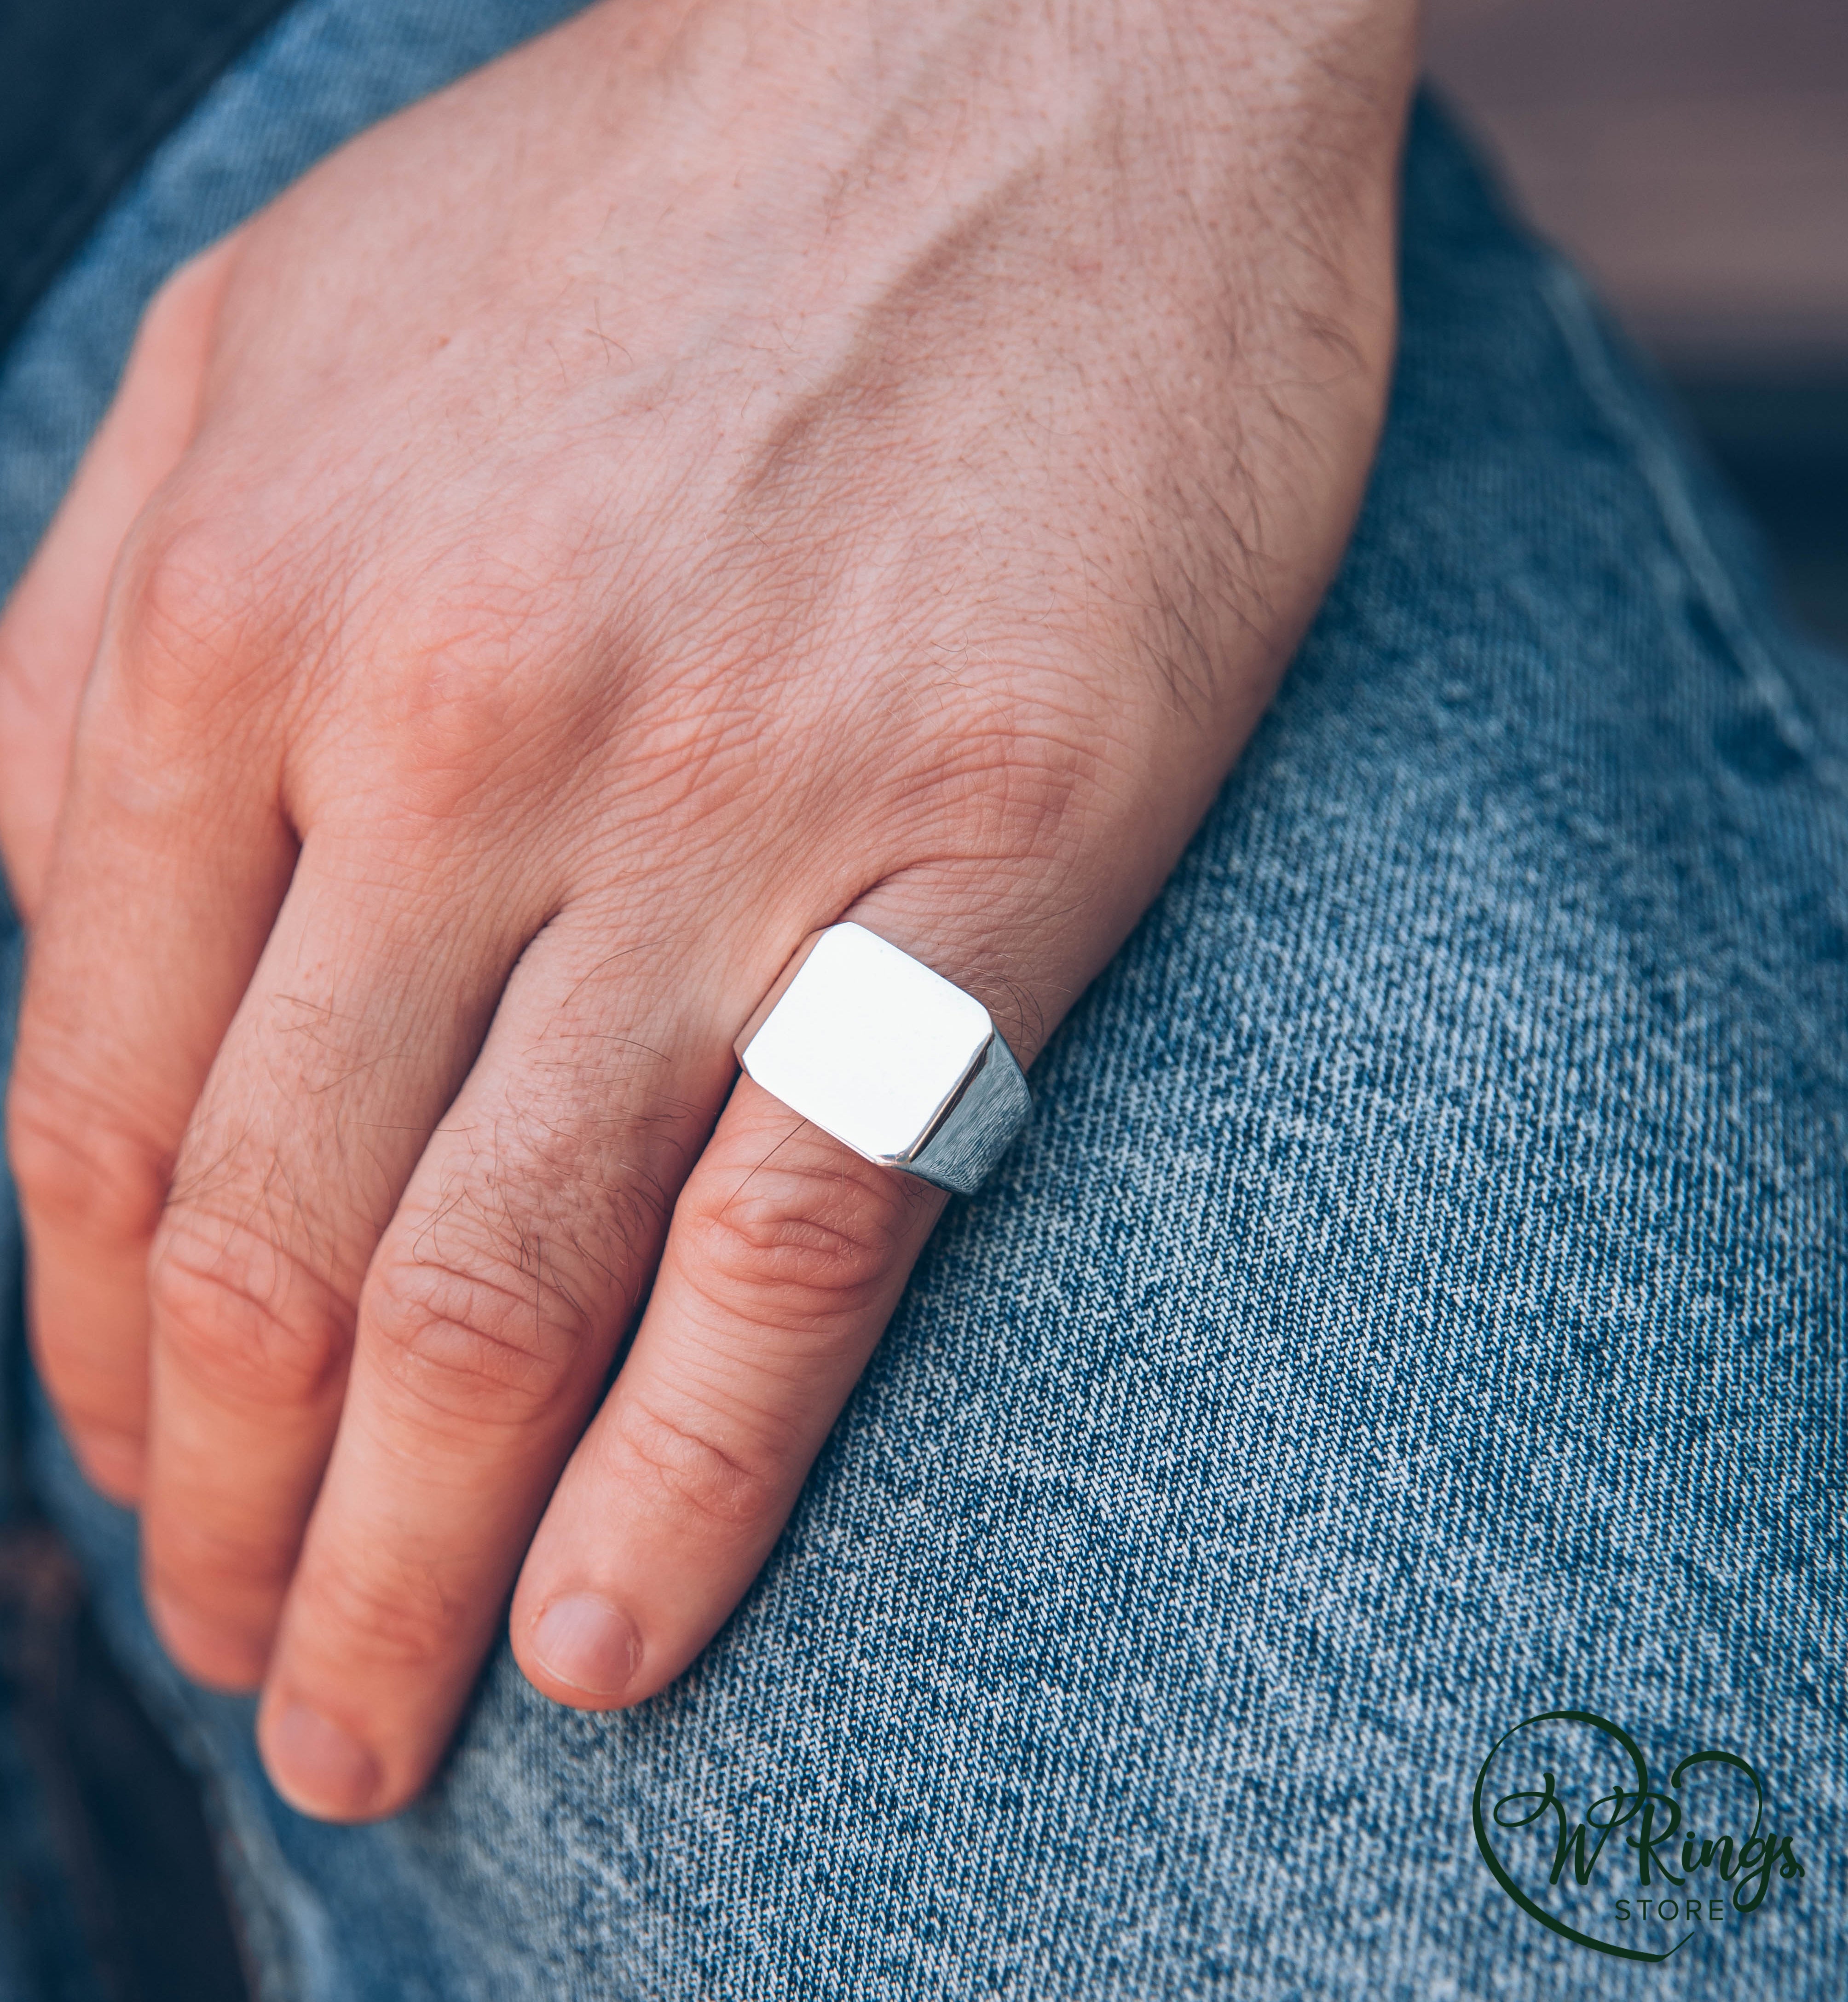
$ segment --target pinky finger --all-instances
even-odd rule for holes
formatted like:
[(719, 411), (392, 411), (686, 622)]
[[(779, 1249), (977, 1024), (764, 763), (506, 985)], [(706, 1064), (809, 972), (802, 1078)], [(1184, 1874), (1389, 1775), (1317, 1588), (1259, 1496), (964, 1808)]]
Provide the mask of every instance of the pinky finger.
[(678, 1676), (717, 1631), (768, 1556), (814, 1460), (887, 1321), (943, 1202), (929, 1185), (864, 1161), (743, 1076), (678, 1203), (653, 1295), (629, 1356), (606, 1403), (567, 1467), (525, 1563), (512, 1609), (513, 1646), (525, 1673), (542, 1693), (577, 1707), (608, 1709), (643, 1700)]
[(18, 903), (28, 917), (36, 912), (65, 786), (77, 710), (102, 631), (110, 581), (129, 528), (192, 441), (207, 354), (236, 239), (227, 238), (171, 277), (147, 309), (120, 386), (43, 542), (0, 618), (0, 747), (4, 747), (5, 783), (0, 786), (0, 840)]

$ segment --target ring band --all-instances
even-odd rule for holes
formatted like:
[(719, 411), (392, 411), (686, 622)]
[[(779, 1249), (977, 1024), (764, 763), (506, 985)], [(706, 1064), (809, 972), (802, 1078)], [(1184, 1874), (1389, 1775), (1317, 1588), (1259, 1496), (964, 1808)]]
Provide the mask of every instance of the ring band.
[(973, 1194), (1027, 1120), (1031, 1100), (1018, 1063), (983, 1003), (914, 957), (857, 924), (843, 922), (813, 935), (792, 960), (737, 1040), (735, 1052), (745, 1072), (791, 1109), (866, 1159), (964, 1195)]

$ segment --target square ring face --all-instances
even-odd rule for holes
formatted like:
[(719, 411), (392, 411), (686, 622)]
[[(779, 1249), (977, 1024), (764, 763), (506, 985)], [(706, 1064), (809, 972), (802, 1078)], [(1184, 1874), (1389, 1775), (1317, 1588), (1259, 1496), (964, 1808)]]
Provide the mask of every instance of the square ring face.
[(762, 1088), (864, 1156), (898, 1166), (919, 1153), (985, 1055), (995, 1031), (987, 1011), (978, 1001), (908, 955), (858, 925), (842, 923), (825, 931), (740, 1055), (743, 1068)]

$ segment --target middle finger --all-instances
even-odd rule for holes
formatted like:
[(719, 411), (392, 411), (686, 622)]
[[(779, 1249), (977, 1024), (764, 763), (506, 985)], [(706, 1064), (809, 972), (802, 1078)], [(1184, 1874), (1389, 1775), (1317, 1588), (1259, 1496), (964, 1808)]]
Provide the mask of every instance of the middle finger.
[(367, 1267), (424, 1143), (473, 1059), (502, 982), (538, 916), (454, 870), (446, 891), (423, 871), (397, 882), (389, 866), (344, 841), (310, 837), (247, 993), (215, 1059), (183, 1142), (149, 1264), (151, 1419), (144, 1519), (144, 1561), (150, 1611), (176, 1659), (202, 1682), (244, 1689), (259, 1683), (300, 1539), (337, 1425), (357, 1303)]

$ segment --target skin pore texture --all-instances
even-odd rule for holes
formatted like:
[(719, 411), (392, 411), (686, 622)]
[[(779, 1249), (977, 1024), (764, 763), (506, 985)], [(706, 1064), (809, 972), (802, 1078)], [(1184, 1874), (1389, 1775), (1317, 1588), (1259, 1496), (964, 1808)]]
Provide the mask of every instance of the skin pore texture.
[(860, 1161), (735, 1073), (732, 1040), (804, 936), (849, 915), (976, 993), (1027, 1064), (1155, 895), (1253, 727), (1341, 557), (1377, 438), (1391, 353), (1393, 183), (1415, 24), (1397, 2), (820, 0), (602, 5), (354, 141), (170, 283), (150, 309), (117, 402), (0, 628), (0, 843), (33, 933), (10, 1112), (38, 1365), (89, 1477), (141, 1515), (148, 1606), (176, 1660), (205, 1683), (263, 1691), (259, 1732), (276, 1784), (308, 1812), (359, 1820), (402, 1808), (430, 1778), (509, 1604), (516, 1657), (541, 1691), (589, 1708), (645, 1700), (696, 1658), (762, 1564), (940, 1211), (931, 1191)]

